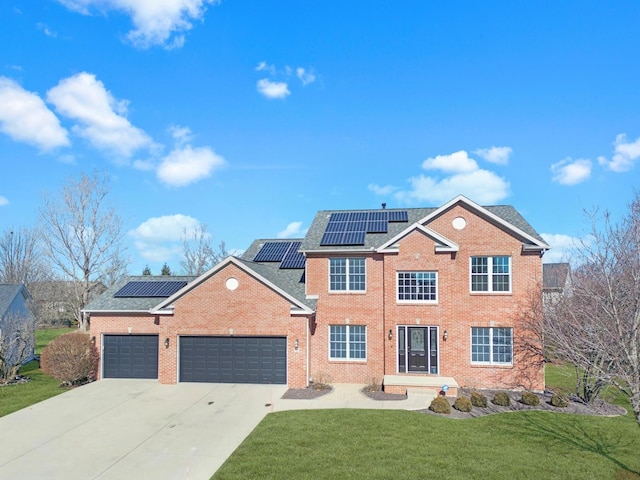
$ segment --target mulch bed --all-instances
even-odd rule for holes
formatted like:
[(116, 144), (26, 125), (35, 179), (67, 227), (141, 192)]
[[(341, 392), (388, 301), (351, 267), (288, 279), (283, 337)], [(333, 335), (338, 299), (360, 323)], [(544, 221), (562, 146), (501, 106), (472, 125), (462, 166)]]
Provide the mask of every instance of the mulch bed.
[[(456, 399), (447, 397), (452, 407), (451, 412), (449, 415), (435, 413), (427, 408), (418, 412), (434, 415), (447, 416), (451, 418), (462, 419), (473, 418), (496, 413), (524, 411), (549, 411), (574, 414), (602, 416), (615, 416), (624, 415), (628, 412), (623, 408), (601, 400), (597, 401), (592, 404), (586, 404), (573, 397), (569, 397), (569, 403), (567, 407), (556, 407), (550, 404), (551, 393), (538, 394), (540, 401), (539, 406), (532, 406), (526, 405), (520, 402), (520, 392), (508, 392), (512, 403), (508, 406), (499, 406), (492, 403), (491, 400), (497, 391), (493, 390), (476, 390), (485, 395), (488, 400), (488, 404), (486, 408), (476, 407), (474, 406), (471, 412), (462, 412), (457, 410), (452, 406)], [(464, 389), (460, 389), (460, 396), (470, 396), (471, 391)]]
[(329, 393), (333, 390), (331, 386), (326, 385), (321, 387), (315, 386), (310, 386), (306, 388), (293, 389), (289, 389), (283, 394), (282, 399), (299, 399), (303, 400), (308, 399), (314, 399), (320, 397)]

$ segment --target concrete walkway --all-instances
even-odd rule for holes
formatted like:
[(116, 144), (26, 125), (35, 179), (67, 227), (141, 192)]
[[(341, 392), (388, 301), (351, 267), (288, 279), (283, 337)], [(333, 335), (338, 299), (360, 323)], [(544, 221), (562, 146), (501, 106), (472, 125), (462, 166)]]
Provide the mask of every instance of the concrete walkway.
[(161, 385), (152, 380), (102, 380), (70, 391), (7, 416), (0, 418), (0, 478), (14, 479), (115, 480), (137, 479), (170, 480), (179, 479), (204, 480), (210, 477), (264, 417), (268, 412), (301, 409), (348, 408), (420, 409), (428, 406), (420, 399), (395, 401), (374, 401), (360, 392), (362, 385), (334, 385), (333, 392), (313, 400), (281, 400), (287, 386), (187, 383), (175, 385)]

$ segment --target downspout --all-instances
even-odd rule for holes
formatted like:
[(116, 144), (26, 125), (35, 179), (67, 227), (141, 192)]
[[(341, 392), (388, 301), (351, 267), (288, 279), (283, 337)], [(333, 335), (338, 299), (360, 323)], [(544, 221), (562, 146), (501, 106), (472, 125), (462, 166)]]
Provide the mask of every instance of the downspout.
[(309, 362), (310, 356), (309, 340), (310, 336), (309, 334), (310, 332), (310, 328), (311, 316), (307, 317), (306, 340), (306, 384), (307, 388), (309, 386), (310, 368)]
[(383, 253), (382, 255), (382, 268), (383, 272), (382, 293), (383, 297), (382, 301), (383, 313), (382, 315), (383, 325), (382, 339), (383, 343), (383, 376), (381, 380), (381, 387), (384, 381), (384, 377), (386, 373), (386, 347), (387, 335), (386, 312), (386, 270), (385, 272), (386, 264), (386, 259)]

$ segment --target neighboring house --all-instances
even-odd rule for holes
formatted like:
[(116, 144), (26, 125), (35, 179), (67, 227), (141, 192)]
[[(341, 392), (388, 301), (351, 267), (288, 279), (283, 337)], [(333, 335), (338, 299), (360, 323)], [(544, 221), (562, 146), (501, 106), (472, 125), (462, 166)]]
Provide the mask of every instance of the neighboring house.
[(544, 305), (551, 305), (555, 303), (562, 297), (566, 295), (571, 295), (572, 288), (570, 263), (549, 263), (543, 265), (543, 297)]
[(29, 305), (31, 298), (29, 292), (23, 284), (0, 284), (0, 363), (3, 369), (18, 365), (34, 358), (35, 339), (34, 335), (35, 325), (35, 318)]
[(304, 239), (255, 240), (240, 258), (229, 257), (199, 277), (129, 277), (121, 280), (85, 308), (90, 318), (90, 332), (101, 352), (101, 377), (131, 377), (158, 378), (161, 383), (196, 382), (273, 383), (301, 389), (314, 379), (342, 383), (383, 382), (386, 392), (405, 392), (411, 387), (440, 389), (446, 383), (454, 395), (458, 386), (481, 388), (515, 387), (544, 390), (544, 377), (541, 363), (525, 364), (516, 347), (524, 332), (517, 313), (542, 281), (542, 254), (550, 247), (512, 206), (480, 206), (460, 195), (439, 208), (421, 208), (318, 212)]
[[(76, 322), (75, 313), (76, 305), (78, 305), (78, 299), (81, 294), (78, 289), (77, 283), (72, 281), (54, 280), (48, 281), (35, 282), (30, 285), (29, 289), (34, 301), (34, 308), (38, 323), (40, 325), (54, 326), (59, 325), (70, 325)], [(91, 287), (90, 296), (90, 300), (95, 298), (100, 295), (106, 290), (106, 286), (100, 282), (93, 282)]]

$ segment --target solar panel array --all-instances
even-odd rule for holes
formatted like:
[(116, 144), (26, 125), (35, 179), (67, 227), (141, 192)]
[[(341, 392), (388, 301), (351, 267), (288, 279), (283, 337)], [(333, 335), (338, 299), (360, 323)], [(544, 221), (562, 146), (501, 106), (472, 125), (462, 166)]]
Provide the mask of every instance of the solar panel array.
[(298, 252), (301, 242), (266, 242), (261, 248), (254, 258), (254, 262), (281, 262), (279, 268), (284, 269), (301, 269), (305, 267), (306, 258), (302, 253)]
[(114, 297), (120, 298), (127, 297), (168, 297), (172, 295), (182, 288), (187, 285), (187, 281), (131, 281), (126, 284), (114, 294)]
[(320, 245), (326, 246), (331, 245), (364, 245), (366, 234), (379, 233), (388, 233), (388, 223), (393, 222), (408, 222), (408, 211), (384, 211), (360, 212), (340, 212), (332, 213), (320, 243)]

